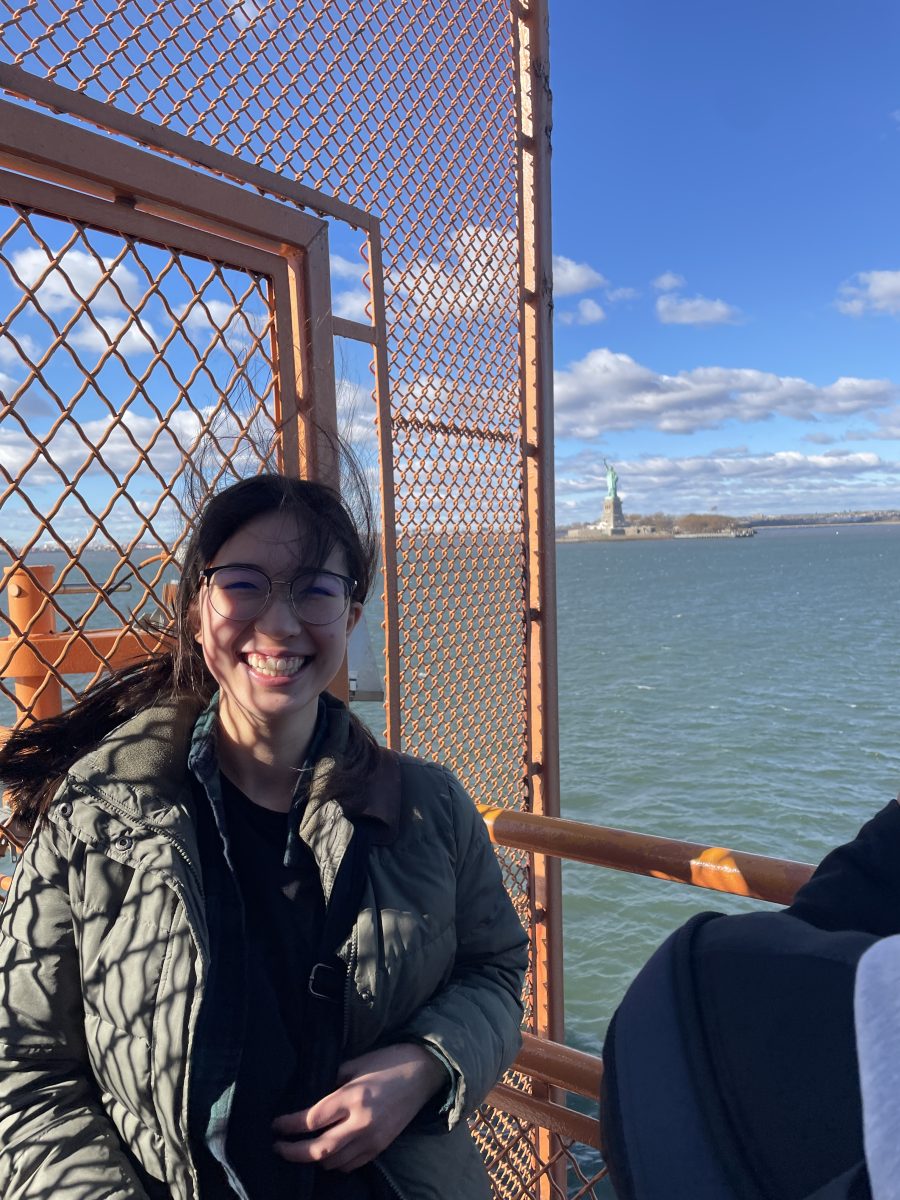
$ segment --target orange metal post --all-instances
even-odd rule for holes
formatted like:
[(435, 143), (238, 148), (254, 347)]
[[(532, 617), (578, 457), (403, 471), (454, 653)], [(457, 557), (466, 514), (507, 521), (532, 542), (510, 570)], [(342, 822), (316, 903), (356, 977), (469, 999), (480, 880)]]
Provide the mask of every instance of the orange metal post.
[[(548, 13), (546, 0), (531, 0), (513, 5), (514, 46), (517, 66), (519, 251), (524, 480), (526, 497), (526, 618), (528, 694), (528, 776), (530, 811), (547, 816), (559, 815), (558, 714), (556, 664), (555, 539), (553, 456), (552, 326), (552, 269), (550, 199), (550, 153), (551, 99), (549, 85)], [(561, 888), (560, 863), (537, 853), (533, 856), (532, 897), (535, 1020), (537, 1033), (559, 1042), (564, 1035)], [(541, 1200), (564, 1188), (564, 1165), (560, 1162), (539, 1181)], [(551, 1134), (539, 1134), (539, 1154), (544, 1161), (552, 1160), (557, 1150)], [(534, 1096), (552, 1104), (557, 1098), (552, 1087), (535, 1083)], [(554, 1129), (547, 1119), (545, 1129)]]
[[(520, 8), (516, 24), (519, 76), (520, 156), (520, 274), (524, 456), (527, 509), (526, 543), (528, 666), (528, 774), (531, 812), (548, 816), (559, 815), (558, 725), (556, 663), (555, 558), (553, 488), (551, 281), (549, 170), (550, 97), (548, 88), (546, 4), (534, 0), (525, 8)], [(539, 1033), (562, 1041), (562, 1001), (560, 883), (557, 863), (538, 860), (535, 864), (534, 919), (538, 925), (535, 1000)]]
[[(38, 634), (51, 634), (55, 632), (54, 610), (48, 598), (53, 581), (54, 569), (51, 565), (40, 565), (26, 569), (12, 569), (5, 574), (3, 584), (7, 593), (9, 620), (14, 634), (19, 632), (23, 637)], [(61, 686), (48, 669), (38, 673), (17, 676), (15, 682), (16, 699), (22, 710), (24, 722), (29, 722), (60, 714), (62, 705)]]

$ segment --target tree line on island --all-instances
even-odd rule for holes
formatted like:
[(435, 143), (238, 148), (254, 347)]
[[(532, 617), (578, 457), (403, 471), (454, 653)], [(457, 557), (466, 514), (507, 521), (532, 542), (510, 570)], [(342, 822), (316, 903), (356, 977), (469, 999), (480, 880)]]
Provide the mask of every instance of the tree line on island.
[[(659, 512), (651, 514), (625, 514), (625, 524), (629, 527), (647, 529), (651, 528), (658, 533), (676, 533), (693, 534), (725, 532), (747, 526), (748, 522), (739, 518), (715, 513), (692, 513), (681, 515), (674, 515)], [(561, 532), (588, 528), (593, 525), (591, 521), (573, 523), (565, 527)]]

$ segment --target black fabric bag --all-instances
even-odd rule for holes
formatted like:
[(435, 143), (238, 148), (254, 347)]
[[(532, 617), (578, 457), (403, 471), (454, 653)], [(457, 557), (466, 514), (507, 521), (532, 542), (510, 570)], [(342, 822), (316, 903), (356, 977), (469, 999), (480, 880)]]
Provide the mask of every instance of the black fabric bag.
[(613, 1017), (605, 1043), (601, 1109), (606, 1160), (617, 1197), (628, 1200), (865, 1200), (870, 1194), (863, 1159), (862, 1121), (853, 1019), (853, 985), (857, 961), (876, 937), (863, 933), (822, 931), (785, 913), (756, 913), (731, 917), (703, 912), (670, 936), (638, 974)]

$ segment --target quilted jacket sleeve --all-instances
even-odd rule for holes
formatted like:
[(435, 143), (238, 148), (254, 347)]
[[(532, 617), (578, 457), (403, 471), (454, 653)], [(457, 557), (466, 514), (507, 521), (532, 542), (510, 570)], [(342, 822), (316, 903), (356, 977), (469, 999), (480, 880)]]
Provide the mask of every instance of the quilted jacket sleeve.
[(6, 1200), (51, 1200), (68, 1195), (83, 1200), (146, 1200), (146, 1195), (110, 1121), (101, 1108), (87, 1061), (78, 960), (69, 896), (65, 835), (47, 822), (31, 840), (16, 871), (0, 920), (0, 1194)]
[(456, 844), (457, 883), (456, 898), (457, 955), (449, 983), (420, 1008), (396, 1040), (416, 1040), (431, 1048), (450, 1070), (452, 1081), (448, 1102), (442, 1110), (443, 1128), (451, 1128), (478, 1106), (514, 1058), (521, 1043), (520, 1028), (522, 1012), (521, 994), (528, 957), (528, 940), (504, 886), (501, 871), (482, 817), (454, 777), (448, 774)]

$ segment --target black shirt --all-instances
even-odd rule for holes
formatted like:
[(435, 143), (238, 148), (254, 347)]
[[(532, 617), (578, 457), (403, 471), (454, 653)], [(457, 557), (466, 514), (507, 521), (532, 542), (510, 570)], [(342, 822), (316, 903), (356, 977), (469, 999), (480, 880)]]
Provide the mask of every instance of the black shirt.
[(318, 1035), (305, 1021), (309, 976), (317, 957), (326, 909), (316, 863), (304, 842), (286, 855), (290, 815), (257, 806), (222, 774), (222, 796), (228, 834), (243, 908), (248, 989), (246, 1020), (241, 1059), (227, 1135), (227, 1156), (253, 1200), (296, 1200), (309, 1196), (347, 1200), (370, 1200), (380, 1190), (370, 1169), (348, 1175), (287, 1162), (273, 1151), (272, 1121), (276, 1116), (306, 1107), (310, 1100), (303, 1074), (305, 1040)]

